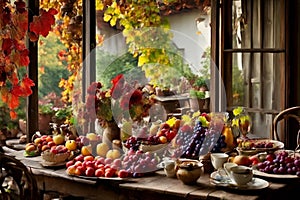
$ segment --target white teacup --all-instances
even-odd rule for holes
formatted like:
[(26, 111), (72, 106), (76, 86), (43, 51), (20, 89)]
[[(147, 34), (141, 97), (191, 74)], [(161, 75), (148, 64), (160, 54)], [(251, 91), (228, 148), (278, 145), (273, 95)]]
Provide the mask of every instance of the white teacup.
[(231, 180), (232, 180), (238, 185), (245, 185), (250, 182), (252, 181), (253, 176), (253, 172), (252, 168), (245, 166), (239, 165), (237, 166), (229, 167), (230, 176)]
[(175, 161), (173, 160), (165, 160), (162, 162), (162, 166), (164, 169), (164, 171), (167, 177), (174, 177), (176, 176)]
[(213, 167), (217, 170), (222, 168), (224, 163), (228, 160), (229, 155), (225, 153), (211, 153), (210, 156), (211, 156), (211, 160)]
[(230, 172), (232, 167), (239, 166), (235, 163), (231, 162), (225, 162), (223, 165), (223, 167), (225, 171), (229, 178), (230, 177), (230, 173), (232, 172)]

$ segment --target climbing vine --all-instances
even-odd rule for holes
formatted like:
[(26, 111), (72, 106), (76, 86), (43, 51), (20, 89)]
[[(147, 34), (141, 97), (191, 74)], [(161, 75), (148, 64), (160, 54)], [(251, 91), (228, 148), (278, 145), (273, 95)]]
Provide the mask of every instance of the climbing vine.
[(29, 50), (26, 45), (27, 37), (28, 36), (32, 42), (36, 42), (40, 36), (46, 37), (51, 29), (55, 21), (54, 15), (58, 14), (56, 10), (50, 7), (47, 9), (40, 9), (39, 15), (33, 17), (33, 21), (29, 25), (29, 30), (28, 27), (28, 11), (26, 4), (23, 0), (17, 0), (12, 3), (10, 0), (3, 1), (0, 1), (0, 56), (0, 92), (2, 101), (7, 104), (7, 105), (10, 110), (10, 117), (13, 119), (17, 118), (17, 114), (15, 110), (20, 106), (20, 99), (28, 96), (32, 94), (32, 90), (31, 89), (35, 84), (28, 76), (25, 69), (30, 64), (29, 54)]
[(62, 96), (62, 100), (67, 103), (71, 101), (71, 97), (74, 86), (74, 81), (78, 75), (81, 68), (82, 60), (82, 24), (83, 20), (82, 13), (82, 0), (42, 0), (40, 6), (43, 8), (48, 8), (52, 7), (57, 9), (59, 11), (56, 17), (56, 24), (53, 31), (60, 39), (62, 43), (67, 47), (67, 51), (63, 50), (59, 53), (58, 57), (62, 60), (67, 61), (68, 65), (67, 68), (70, 72), (70, 76), (66, 79), (60, 79), (59, 87), (63, 88)]
[[(119, 1), (113, 0), (109, 1), (105, 0), (97, 0), (97, 10), (104, 10), (104, 21), (109, 22), (112, 27), (119, 26), (123, 29), (122, 31), (128, 45), (128, 51), (133, 54), (133, 56), (138, 58), (138, 65), (142, 68), (145, 73), (146, 77), (150, 79), (150, 83), (157, 85), (164, 84), (162, 80), (169, 80), (168, 76), (175, 73), (182, 76), (188, 68), (184, 66), (182, 56), (173, 44), (172, 41), (173, 35), (170, 29), (170, 25), (167, 19), (161, 15), (160, 4), (155, 0), (139, 0)], [(165, 5), (173, 1), (164, 1)]]

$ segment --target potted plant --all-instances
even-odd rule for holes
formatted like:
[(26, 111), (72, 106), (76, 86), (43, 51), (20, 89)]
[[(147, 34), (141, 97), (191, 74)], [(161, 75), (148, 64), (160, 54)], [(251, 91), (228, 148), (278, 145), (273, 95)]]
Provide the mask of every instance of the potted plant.
[(65, 106), (57, 108), (55, 108), (55, 112), (53, 118), (52, 117), (53, 122), (57, 123), (59, 125), (63, 124), (66, 120), (71, 118), (72, 114), (72, 107), (69, 105), (65, 105)]
[(189, 98), (190, 106), (192, 111), (203, 110), (208, 111), (209, 107), (209, 97), (207, 97), (208, 89), (208, 87), (205, 78), (201, 77), (198, 77), (193, 84), (193, 88), (189, 90), (190, 100)]
[(53, 104), (51, 103), (47, 103), (43, 104), (40, 104), (39, 107), (39, 131), (43, 133), (47, 133), (49, 131), (50, 127), (49, 125), (52, 120), (52, 118), (54, 114)]

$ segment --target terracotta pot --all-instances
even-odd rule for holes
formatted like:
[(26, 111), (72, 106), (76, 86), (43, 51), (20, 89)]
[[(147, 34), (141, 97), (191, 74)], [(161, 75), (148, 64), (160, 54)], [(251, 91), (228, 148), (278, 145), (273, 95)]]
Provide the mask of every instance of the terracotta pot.
[(26, 120), (22, 119), (19, 119), (19, 127), (23, 134), (24, 133), (25, 135), (26, 131)]
[(50, 123), (52, 119), (52, 115), (48, 114), (39, 114), (39, 131), (42, 133), (48, 133), (50, 129)]

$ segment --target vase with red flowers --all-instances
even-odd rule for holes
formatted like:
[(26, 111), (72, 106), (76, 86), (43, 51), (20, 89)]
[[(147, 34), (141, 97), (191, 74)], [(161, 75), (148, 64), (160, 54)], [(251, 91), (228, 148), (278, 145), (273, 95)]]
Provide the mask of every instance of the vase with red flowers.
[[(103, 136), (103, 140), (106, 140), (106, 142), (112, 142), (112, 140), (121, 138), (120, 133), (119, 127), (123, 127), (123, 122), (139, 122), (143, 121), (143, 118), (149, 115), (149, 110), (154, 101), (152, 97), (142, 90), (143, 86), (139, 85), (135, 80), (131, 82), (126, 80), (122, 73), (111, 80), (112, 86), (111, 88), (105, 89), (104, 85), (100, 82), (96, 82), (92, 83), (88, 89), (87, 93), (88, 93), (86, 104), (86, 109), (87, 113), (86, 117), (91, 121), (97, 119), (102, 127), (104, 128)], [(129, 136), (130, 134), (128, 131), (127, 133)]]

